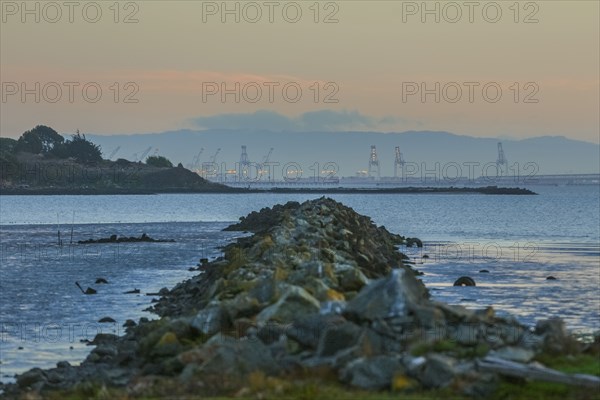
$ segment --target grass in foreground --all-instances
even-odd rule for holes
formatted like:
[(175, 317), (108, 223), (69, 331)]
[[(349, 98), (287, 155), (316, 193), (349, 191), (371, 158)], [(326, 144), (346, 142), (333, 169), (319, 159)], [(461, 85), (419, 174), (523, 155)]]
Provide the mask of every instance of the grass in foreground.
[[(210, 397), (184, 394), (182, 387), (177, 379), (157, 380), (158, 383), (147, 396), (137, 397), (129, 395), (124, 389), (116, 389), (93, 385), (87, 385), (71, 391), (58, 391), (46, 394), (45, 398), (52, 400), (80, 400), (87, 399), (110, 400), (130, 400), (134, 399), (155, 400), (165, 399), (196, 400), (229, 400), (233, 399), (248, 400), (415, 400), (467, 400), (467, 397), (453, 395), (451, 389), (404, 392), (368, 392), (347, 387), (335, 382), (331, 375), (321, 379), (313, 377), (304, 377), (304, 379), (283, 379), (267, 377), (259, 373), (251, 375), (245, 388), (230, 396), (218, 396)], [(600, 399), (600, 393), (590, 389), (560, 384), (519, 379), (504, 379), (499, 382), (496, 392), (488, 400), (593, 400)], [(577, 356), (541, 357), (537, 359), (549, 367), (568, 373), (581, 373), (600, 376), (600, 356), (585, 354)]]

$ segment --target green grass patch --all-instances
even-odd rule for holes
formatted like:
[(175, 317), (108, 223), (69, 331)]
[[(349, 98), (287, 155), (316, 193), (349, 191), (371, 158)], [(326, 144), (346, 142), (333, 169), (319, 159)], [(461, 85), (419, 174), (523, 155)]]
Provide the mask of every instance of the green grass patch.
[[(516, 379), (510, 380), (506, 379), (499, 387), (493, 399), (526, 400), (587, 400), (600, 399), (600, 393), (592, 389), (556, 383), (533, 381), (528, 381)], [(556, 356), (543, 354), (536, 357), (536, 360), (548, 367), (563, 372), (571, 374), (586, 374), (600, 376), (600, 358), (596, 355), (583, 354), (575, 356), (569, 355)]]
[[(298, 382), (287, 385), (284, 389), (272, 388), (265, 390), (249, 390), (233, 394), (229, 396), (216, 396), (188, 395), (177, 393), (176, 389), (168, 396), (156, 395), (150, 395), (139, 397), (132, 396), (123, 389), (106, 388), (99, 385), (91, 385), (71, 391), (55, 391), (45, 397), (50, 400), (131, 400), (135, 399), (152, 400), (163, 400), (169, 398), (175, 398), (179, 400), (258, 400), (377, 400), (471, 400), (465, 397), (455, 396), (445, 390), (408, 393), (396, 393), (387, 391), (371, 392), (345, 387), (340, 384), (316, 381)], [(164, 391), (158, 388), (159, 392)]]
[(548, 367), (567, 373), (579, 373), (600, 376), (600, 356), (596, 355), (584, 354), (576, 356), (567, 355), (561, 356), (550, 356), (545, 354), (536, 357), (536, 360)]
[(578, 387), (570, 386), (563, 384), (544, 382), (526, 382), (504, 381), (500, 385), (491, 400), (590, 400), (599, 399), (600, 394), (595, 390)]

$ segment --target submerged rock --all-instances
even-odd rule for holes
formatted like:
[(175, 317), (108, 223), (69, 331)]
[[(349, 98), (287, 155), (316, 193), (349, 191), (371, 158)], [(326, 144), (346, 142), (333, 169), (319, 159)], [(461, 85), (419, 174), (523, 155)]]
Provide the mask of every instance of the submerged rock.
[(476, 286), (476, 285), (475, 281), (471, 278), (467, 276), (463, 276), (459, 278), (454, 282), (453, 286)]
[(125, 243), (148, 242), (156, 243), (171, 242), (176, 242), (172, 239), (154, 239), (150, 237), (144, 232), (140, 237), (126, 237), (122, 236), (120, 237), (114, 234), (107, 238), (93, 239), (83, 240), (76, 242), (79, 244), (92, 244), (115, 243)]
[(423, 246), (423, 244), (421, 240), (417, 238), (406, 238), (406, 246), (409, 247), (417, 246), (418, 248), (422, 248)]

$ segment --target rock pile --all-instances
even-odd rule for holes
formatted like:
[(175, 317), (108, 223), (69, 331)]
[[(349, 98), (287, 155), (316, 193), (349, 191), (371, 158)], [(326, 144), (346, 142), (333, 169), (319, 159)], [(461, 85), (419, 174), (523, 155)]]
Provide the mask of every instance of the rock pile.
[(545, 321), (533, 332), (513, 320), (496, 317), (492, 308), (475, 311), (432, 301), (415, 271), (402, 262), (407, 258), (396, 249), (408, 240), (375, 225), (370, 219), (333, 200), (322, 198), (300, 204), (293, 202), (251, 214), (229, 229), (256, 232), (224, 248), (224, 257), (202, 265), (202, 273), (166, 292), (153, 309), (162, 319), (131, 324), (124, 338), (106, 335), (95, 338), (96, 347), (79, 368), (64, 363), (49, 371), (35, 369), (18, 376), (17, 384), (7, 387), (7, 393), (72, 387), (90, 381), (115, 386), (126, 386), (132, 396), (154, 393), (151, 377), (173, 382), (180, 391), (208, 395), (237, 393), (256, 374), (281, 377), (292, 376), (299, 371), (327, 371), (340, 382), (367, 390), (413, 390), (417, 388), (450, 388), (461, 394), (484, 396), (494, 390), (497, 374), (478, 370), (477, 359), (489, 355), (506, 360), (528, 362), (539, 352), (549, 348), (557, 352), (572, 350), (577, 344), (567, 335), (560, 320)]
[(114, 234), (107, 238), (93, 239), (78, 241), (78, 244), (90, 244), (113, 243), (120, 243), (143, 242), (151, 242), (155, 243), (172, 242), (176, 242), (172, 239), (156, 239), (149, 237), (145, 232), (139, 237), (132, 237), (118, 236)]
[[(405, 243), (405, 237), (391, 234), (383, 227), (376, 227), (371, 220), (330, 199), (301, 203), (293, 202), (252, 213), (238, 223), (225, 229), (257, 232), (253, 236), (239, 239), (236, 243), (226, 246), (223, 258), (202, 267), (204, 273), (177, 286), (155, 306), (154, 310), (161, 316), (184, 315), (204, 309), (210, 302), (213, 309), (217, 303), (225, 310), (232, 321), (242, 316), (249, 317), (285, 296), (278, 308), (290, 302), (301, 304), (311, 304), (317, 308), (329, 306), (330, 302), (344, 301), (356, 295), (359, 290), (373, 279), (387, 276), (393, 268), (406, 268), (410, 276), (417, 273), (404, 266), (403, 261), (408, 258), (396, 250), (396, 246)], [(413, 279), (412, 284), (419, 288), (422, 297), (428, 297), (426, 289), (420, 281)], [(264, 313), (258, 320), (264, 320)], [(303, 303), (299, 298), (307, 299)]]

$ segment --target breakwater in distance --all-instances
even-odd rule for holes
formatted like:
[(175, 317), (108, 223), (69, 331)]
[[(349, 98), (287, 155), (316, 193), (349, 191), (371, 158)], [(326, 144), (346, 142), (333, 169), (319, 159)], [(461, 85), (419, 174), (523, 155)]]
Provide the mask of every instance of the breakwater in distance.
[(263, 188), (241, 187), (223, 187), (218, 188), (202, 189), (193, 189), (182, 187), (155, 189), (115, 188), (87, 188), (55, 187), (51, 188), (31, 187), (24, 187), (4, 188), (0, 190), (0, 195), (126, 195), (130, 194), (145, 195), (164, 193), (197, 193), (220, 194), (266, 194), (270, 193), (279, 194), (400, 194), (474, 194), (497, 195), (535, 195), (536, 193), (528, 189), (515, 187), (500, 187), (496, 186), (474, 187), (429, 187), (425, 186), (405, 187), (332, 187), (281, 187)]

